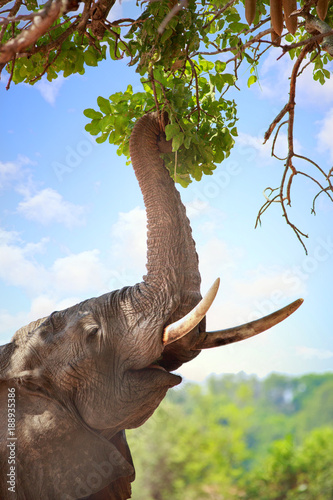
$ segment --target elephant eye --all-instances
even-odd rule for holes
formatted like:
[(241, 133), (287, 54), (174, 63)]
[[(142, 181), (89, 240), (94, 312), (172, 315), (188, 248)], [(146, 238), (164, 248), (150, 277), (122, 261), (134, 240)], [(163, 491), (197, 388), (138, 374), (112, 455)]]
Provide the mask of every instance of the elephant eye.
[(87, 333), (88, 333), (87, 338), (89, 340), (91, 340), (96, 337), (100, 329), (98, 328), (100, 327), (94, 327), (90, 329)]

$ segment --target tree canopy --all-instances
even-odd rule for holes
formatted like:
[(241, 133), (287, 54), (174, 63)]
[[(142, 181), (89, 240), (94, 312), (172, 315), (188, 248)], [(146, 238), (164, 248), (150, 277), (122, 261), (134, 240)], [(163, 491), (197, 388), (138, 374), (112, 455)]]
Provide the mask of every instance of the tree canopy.
[(333, 430), (332, 426), (333, 404), (332, 397), (324, 398), (333, 388), (333, 375), (329, 373), (318, 375), (310, 374), (298, 377), (273, 374), (263, 380), (241, 374), (236, 375), (212, 376), (203, 385), (191, 384), (170, 392), (154, 416), (139, 429), (130, 431), (128, 435), (137, 471), (137, 479), (133, 485), (133, 499), (138, 500), (202, 500), (207, 499), (224, 500), (331, 500), (333, 493)]
[[(229, 155), (237, 136), (237, 104), (232, 91), (237, 88), (241, 65), (249, 70), (248, 87), (257, 82), (259, 65), (263, 55), (274, 47), (280, 48), (280, 57), (289, 57), (294, 61), (290, 77), (290, 89), (283, 107), (268, 127), (264, 140), (274, 137), (271, 155), (282, 162), (280, 185), (265, 190), (266, 201), (259, 212), (257, 220), (259, 225), (263, 214), (273, 203), (280, 203), (283, 215), (302, 243), (306, 235), (289, 218), (293, 184), (296, 176), (304, 176), (313, 181), (317, 189), (311, 209), (315, 214), (317, 198), (323, 194), (333, 201), (332, 179), (333, 169), (324, 169), (312, 158), (306, 158), (297, 152), (294, 142), (295, 97), (298, 78), (308, 64), (312, 66), (314, 79), (323, 84), (330, 76), (329, 66), (333, 53), (333, 3), (326, 0), (308, 0), (297, 5), (296, 0), (231, 0), (201, 1), (181, 0), (142, 1), (136, 18), (114, 19), (112, 14), (116, 0), (79, 1), (75, 0), (50, 0), (42, 5), (36, 0), (0, 0), (1, 31), (0, 42), (0, 71), (5, 67), (9, 75), (7, 84), (23, 82), (33, 84), (45, 76), (50, 82), (61, 73), (65, 78), (75, 73), (84, 74), (86, 66), (97, 66), (103, 59), (110, 59), (115, 66), (117, 60), (124, 59), (141, 75), (142, 91), (134, 92), (131, 86), (111, 96), (98, 96), (97, 101), (98, 109), (85, 109), (85, 115), (90, 120), (85, 127), (100, 143), (107, 140), (118, 147), (118, 153), (129, 157), (128, 140), (135, 120), (148, 111), (168, 112), (168, 121), (165, 125), (166, 138), (172, 140), (174, 153), (165, 158), (170, 173), (182, 186), (186, 186), (194, 179), (199, 181), (203, 174), (209, 175)], [(276, 140), (283, 127), (287, 127), (288, 152), (286, 158), (278, 158), (275, 149)]]

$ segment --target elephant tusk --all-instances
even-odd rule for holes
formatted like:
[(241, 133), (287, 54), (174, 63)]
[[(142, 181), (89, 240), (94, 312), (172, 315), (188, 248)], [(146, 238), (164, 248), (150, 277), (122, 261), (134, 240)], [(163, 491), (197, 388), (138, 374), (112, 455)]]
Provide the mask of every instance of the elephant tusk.
[(303, 299), (299, 299), (279, 310), (258, 320), (234, 327), (228, 329), (211, 332), (201, 332), (196, 345), (191, 349), (198, 350), (220, 346), (240, 341), (249, 338), (262, 332), (281, 322), (298, 309), (303, 302)]
[(205, 316), (208, 310), (212, 304), (218, 291), (220, 280), (218, 277), (201, 301), (185, 316), (179, 320), (169, 325), (164, 329), (162, 341), (165, 346), (181, 338), (195, 328)]

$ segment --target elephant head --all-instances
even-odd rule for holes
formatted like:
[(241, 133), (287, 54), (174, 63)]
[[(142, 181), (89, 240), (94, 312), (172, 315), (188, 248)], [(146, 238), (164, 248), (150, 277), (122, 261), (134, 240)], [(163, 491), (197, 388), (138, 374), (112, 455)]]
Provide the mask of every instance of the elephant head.
[[(53, 312), (49, 317), (35, 321), (16, 332), (10, 343), (0, 348), (0, 412), (6, 410), (0, 418), (0, 468), (5, 471), (7, 460), (8, 428), (2, 423), (7, 421), (7, 398), (14, 394), (16, 415), (15, 434), (17, 438), (16, 491), (18, 499), (76, 499), (80, 498), (124, 500), (130, 496), (130, 483), (134, 478), (134, 469), (124, 433), (125, 429), (139, 427), (152, 414), (170, 388), (180, 383), (181, 378), (171, 372), (198, 355), (201, 349), (238, 341), (256, 334), (272, 326), (286, 317), (300, 305), (300, 300), (270, 316), (243, 326), (223, 331), (207, 333), (205, 327), (205, 314), (217, 291), (218, 283), (214, 284), (205, 298), (201, 298), (198, 259), (188, 220), (178, 192), (159, 155), (171, 147), (165, 140), (163, 121), (158, 114), (147, 114), (137, 122), (131, 135), (130, 148), (132, 162), (145, 202), (148, 224), (147, 272), (141, 283), (88, 300), (62, 311)], [(0, 482), (1, 499), (11, 498), (6, 480)]]

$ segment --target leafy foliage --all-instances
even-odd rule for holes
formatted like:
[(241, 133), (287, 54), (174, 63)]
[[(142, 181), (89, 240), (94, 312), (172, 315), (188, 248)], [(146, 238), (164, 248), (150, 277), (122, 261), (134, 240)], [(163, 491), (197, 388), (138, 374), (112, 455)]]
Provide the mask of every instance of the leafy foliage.
[[(79, 0), (52, 0), (62, 4), (60, 18), (41, 33), (37, 40), (22, 51), (18, 42), (22, 34), (28, 35), (39, 29), (37, 10), (42, 6), (44, 14), (49, 3), (40, 6), (36, 0), (27, 2), (31, 14), (17, 15), (23, 3), (17, 0), (12, 9), (5, 9), (0, 34), (0, 71), (5, 65), (10, 75), (8, 84), (23, 82), (33, 84), (45, 75), (51, 82), (60, 72), (66, 77), (75, 73), (83, 74), (87, 66), (96, 66), (103, 60), (115, 61), (124, 58), (141, 76), (142, 90), (134, 93), (132, 87), (107, 97), (97, 97), (98, 110), (86, 109), (85, 114), (90, 121), (85, 127), (99, 143), (107, 141), (117, 146), (118, 154), (129, 157), (128, 139), (134, 123), (142, 114), (150, 111), (167, 112), (169, 120), (165, 130), (168, 139), (172, 141), (173, 153), (165, 157), (166, 164), (175, 180), (185, 187), (194, 179), (200, 181), (203, 174), (211, 175), (216, 167), (229, 155), (237, 136), (237, 109), (235, 99), (241, 66), (243, 75), (247, 73), (247, 83), (249, 87), (258, 81), (260, 60), (271, 47), (280, 47), (282, 54), (288, 53), (294, 63), (290, 79), (289, 100), (273, 121), (265, 135), (267, 141), (275, 129), (274, 145), (283, 124), (288, 126), (288, 154), (285, 159), (277, 158), (273, 146), (272, 155), (283, 162), (280, 186), (270, 189), (267, 200), (259, 212), (257, 220), (259, 225), (263, 214), (275, 201), (280, 204), (283, 216), (305, 248), (303, 240), (308, 236), (290, 221), (288, 216), (295, 176), (310, 178), (317, 186), (318, 192), (314, 197), (311, 211), (315, 214), (315, 204), (320, 194), (325, 194), (333, 202), (333, 168), (326, 171), (313, 161), (298, 154), (293, 141), (296, 83), (298, 77), (307, 65), (312, 64), (313, 79), (323, 84), (330, 78), (329, 64), (333, 54), (333, 36), (329, 35), (333, 21), (333, 2), (318, 20), (315, 0), (301, 1), (296, 19), (294, 35), (284, 32), (280, 37), (271, 26), (270, 0), (259, 0), (255, 2), (254, 24), (250, 26), (243, 20), (250, 0), (183, 1), (163, 0), (156, 2), (141, 1), (142, 12), (137, 19), (108, 20), (109, 11), (114, 5), (114, 0), (83, 0), (83, 10), (73, 13), (79, 6)], [(308, 173), (307, 165), (297, 170), (293, 163), (297, 157), (297, 162), (310, 162), (315, 171), (313, 176)], [(4, 7), (11, 0), (2, 0)], [(15, 45), (15, 50), (10, 49), (9, 44)], [(283, 123), (285, 114), (289, 118)]]
[(333, 493), (333, 402), (331, 398), (322, 398), (333, 386), (333, 374), (293, 377), (273, 375), (262, 381), (254, 377), (228, 375), (220, 377), (211, 377), (204, 385), (188, 384), (184, 389), (173, 390), (145, 426), (127, 433), (138, 474), (133, 487), (133, 499), (138, 500), (202, 500), (206, 499), (287, 500), (331, 500)]
[(288, 436), (282, 440), (275, 442), (268, 457), (263, 465), (256, 469), (249, 476), (246, 483), (247, 494), (243, 497), (247, 500), (264, 499), (277, 500), (281, 499), (290, 500), (329, 500), (333, 494), (333, 428), (329, 427), (313, 430), (300, 446), (295, 446), (292, 437)]

